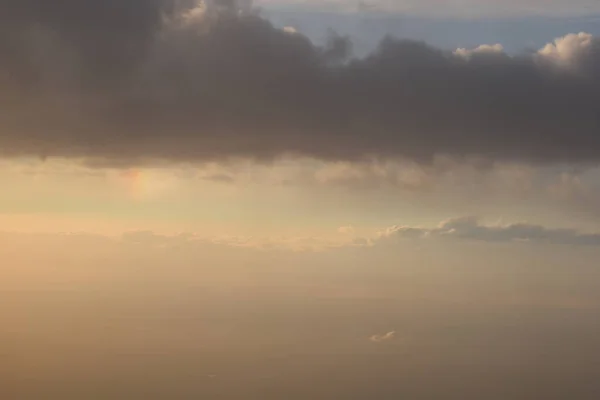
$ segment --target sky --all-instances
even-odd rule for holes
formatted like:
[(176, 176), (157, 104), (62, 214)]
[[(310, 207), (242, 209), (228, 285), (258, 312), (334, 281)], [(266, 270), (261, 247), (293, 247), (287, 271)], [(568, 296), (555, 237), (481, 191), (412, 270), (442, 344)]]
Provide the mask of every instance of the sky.
[(255, 5), (266, 8), (311, 9), (351, 13), (368, 11), (373, 12), (413, 14), (446, 18), (451, 17), (478, 17), (493, 16), (506, 17), (538, 15), (553, 16), (578, 16), (597, 13), (600, 9), (596, 1), (589, 0), (576, 0), (567, 3), (557, 0), (525, 0), (521, 1), (513, 0), (502, 1), (496, 0), (450, 0), (446, 1), (434, 0), (417, 1), (413, 0), (381, 0), (363, 1), (339, 0), (327, 0), (323, 1), (311, 0), (256, 0)]
[(0, 398), (20, 400), (121, 399), (447, 399), (596, 399), (599, 339), (600, 247), (600, 8), (596, 1), (375, 1), (369, 2), (264, 0), (232, 6), (188, 0), (0, 0), (0, 297)]

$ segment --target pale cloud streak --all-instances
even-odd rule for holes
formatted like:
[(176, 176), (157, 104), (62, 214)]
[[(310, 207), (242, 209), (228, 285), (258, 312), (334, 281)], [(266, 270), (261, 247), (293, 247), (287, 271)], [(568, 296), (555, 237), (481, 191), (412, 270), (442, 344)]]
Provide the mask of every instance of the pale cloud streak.
[(342, 237), (304, 236), (283, 235), (261, 236), (227, 235), (203, 235), (192, 233), (183, 233), (172, 235), (160, 234), (150, 231), (130, 231), (115, 240), (124, 243), (145, 246), (152, 248), (170, 249), (185, 248), (200, 248), (208, 246), (228, 247), (262, 251), (320, 252), (346, 248), (367, 247), (368, 243), (361, 238), (357, 238), (350, 232)]
[(345, 235), (350, 235), (355, 233), (355, 228), (351, 226), (345, 226), (338, 228), (338, 233)]
[(395, 337), (396, 332), (395, 331), (391, 331), (384, 334), (377, 334), (373, 335), (369, 338), (371, 342), (379, 343), (393, 340)]
[(435, 228), (426, 228), (406, 226), (393, 226), (388, 228), (380, 233), (380, 240), (385, 242), (391, 239), (454, 239), (498, 243), (523, 242), (535, 244), (596, 246), (600, 246), (600, 233), (586, 233), (574, 229), (556, 228), (550, 228), (540, 225), (525, 223), (498, 224), (492, 225), (482, 223), (477, 217), (462, 217), (445, 221)]
[[(275, 235), (267, 236), (221, 235), (199, 234), (191, 232), (184, 232), (176, 234), (162, 234), (151, 231), (129, 231), (117, 236), (105, 236), (96, 234), (76, 233), (56, 234), (54, 237), (97, 238), (117, 244), (121, 243), (149, 249), (201, 249), (209, 247), (236, 248), (268, 252), (325, 252), (337, 250), (357, 248), (369, 249), (384, 246), (392, 245), (399, 240), (454, 240), (486, 243), (490, 244), (505, 243), (516, 243), (536, 245), (600, 246), (600, 233), (585, 232), (569, 228), (556, 228), (530, 223), (483, 223), (478, 217), (460, 217), (447, 220), (432, 228), (402, 225), (394, 225), (368, 236), (352, 227), (342, 227), (338, 229), (338, 235), (327, 236)], [(42, 236), (53, 237), (51, 233)]]

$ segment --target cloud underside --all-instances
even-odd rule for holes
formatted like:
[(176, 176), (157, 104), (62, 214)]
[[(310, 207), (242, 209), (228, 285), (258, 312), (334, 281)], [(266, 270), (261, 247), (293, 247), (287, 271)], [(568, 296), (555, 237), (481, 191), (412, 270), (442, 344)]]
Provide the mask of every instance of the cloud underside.
[(524, 242), (535, 244), (570, 245), (600, 246), (600, 233), (583, 233), (573, 229), (555, 229), (533, 224), (519, 223), (504, 225), (484, 225), (476, 217), (462, 217), (443, 222), (436, 228), (431, 229), (405, 226), (393, 226), (380, 233), (379, 241), (384, 242), (395, 239), (431, 239), (435, 238), (455, 239), (486, 242), (491, 243)]
[(3, 156), (57, 156), (95, 158), (111, 163), (137, 163), (145, 160), (184, 161), (208, 161), (239, 157), (267, 160), (286, 155), (350, 161), (368, 158), (403, 158), (426, 162), (436, 155), (477, 156), (497, 160), (533, 163), (596, 162), (600, 159), (600, 41), (586, 34), (568, 35), (531, 54), (509, 56), (497, 45), (446, 52), (421, 43), (386, 38), (372, 54), (359, 60), (350, 57), (351, 42), (334, 34), (326, 47), (317, 47), (299, 33), (278, 29), (258, 16), (210, 18), (194, 9), (193, 1), (157, 0), (64, 0), (56, 3), (43, 0), (5, 0), (0, 3), (0, 150)]

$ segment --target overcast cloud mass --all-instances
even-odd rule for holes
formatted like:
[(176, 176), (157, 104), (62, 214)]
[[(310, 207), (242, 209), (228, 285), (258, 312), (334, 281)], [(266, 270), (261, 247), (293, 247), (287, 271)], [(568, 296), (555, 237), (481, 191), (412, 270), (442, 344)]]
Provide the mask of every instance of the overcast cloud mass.
[(496, 160), (534, 163), (597, 162), (600, 157), (600, 73), (600, 41), (585, 33), (568, 35), (531, 54), (509, 57), (498, 44), (447, 52), (420, 43), (389, 38), (382, 41), (378, 49), (366, 58), (352, 59), (350, 41), (333, 35), (327, 47), (317, 47), (301, 34), (277, 29), (259, 16), (208, 18), (190, 1), (158, 0), (99, 1), (93, 0), (1, 0), (0, 7), (0, 147), (5, 156), (31, 155), (103, 158), (111, 163), (134, 163), (144, 159), (161, 159), (169, 161), (204, 161), (238, 157), (265, 159), (291, 154), (330, 160), (354, 160), (368, 158), (407, 158), (428, 162), (434, 155), (481, 156)]

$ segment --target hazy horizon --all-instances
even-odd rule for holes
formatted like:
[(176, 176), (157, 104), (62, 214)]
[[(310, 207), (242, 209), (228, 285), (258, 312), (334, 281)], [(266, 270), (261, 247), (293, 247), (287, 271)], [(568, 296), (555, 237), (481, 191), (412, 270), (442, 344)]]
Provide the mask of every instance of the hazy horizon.
[(594, 1), (375, 1), (371, 2), (262, 0), (225, 3), (170, 0), (0, 0), (0, 179), (4, 186), (0, 200), (0, 396), (1, 400), (93, 400), (178, 399), (253, 400), (472, 399), (476, 400), (597, 399), (599, 391), (596, 354), (600, 348), (600, 137), (600, 6)]

